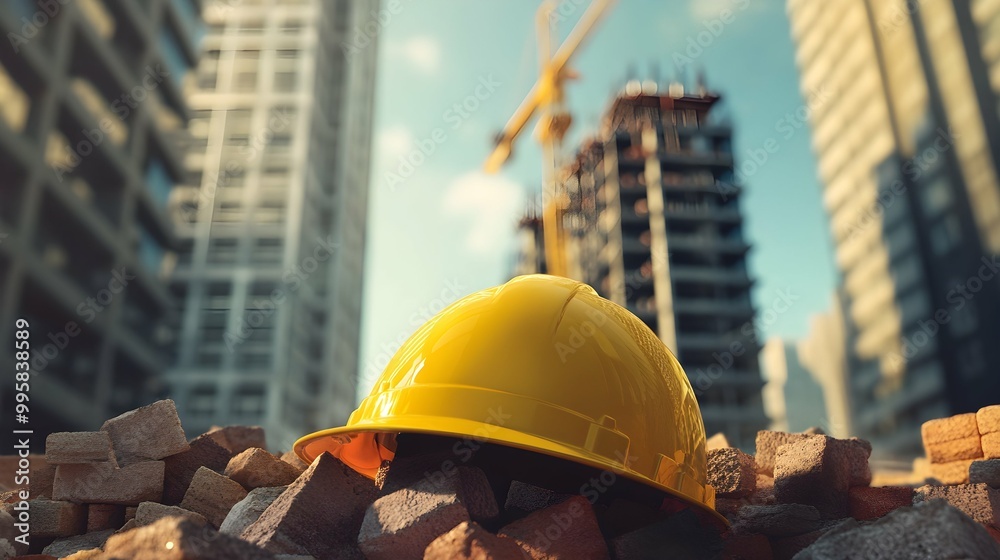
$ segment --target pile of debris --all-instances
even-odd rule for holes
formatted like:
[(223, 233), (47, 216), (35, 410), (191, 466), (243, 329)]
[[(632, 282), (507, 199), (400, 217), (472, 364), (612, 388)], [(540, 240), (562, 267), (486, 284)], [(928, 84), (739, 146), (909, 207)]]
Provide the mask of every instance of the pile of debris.
[[(1000, 558), (1000, 406), (925, 424), (923, 434), (933, 478), (921, 487), (871, 487), (870, 444), (859, 439), (839, 440), (815, 431), (799, 434), (760, 431), (755, 458), (712, 438), (709, 453), (709, 482), (718, 490), (717, 508), (733, 525), (721, 535), (702, 514), (663, 494), (644, 502), (641, 485), (608, 472), (600, 473), (569, 464), (508, 448), (492, 455), (484, 443), (462, 447), (444, 438), (416, 435), (407, 453), (401, 437), (395, 460), (383, 468), (375, 484), (326, 453), (307, 466), (289, 452), (279, 457), (265, 450), (264, 431), (256, 427), (223, 427), (187, 441), (173, 402), (166, 399), (107, 421), (99, 432), (59, 433), (48, 436), (45, 457), (33, 458), (27, 511), (20, 490), (0, 494), (0, 559), (35, 554), (34, 558), (104, 559), (429, 559), (637, 559), (646, 558), (805, 559), (858, 558)], [(30, 547), (14, 539), (25, 520), (30, 526)]]

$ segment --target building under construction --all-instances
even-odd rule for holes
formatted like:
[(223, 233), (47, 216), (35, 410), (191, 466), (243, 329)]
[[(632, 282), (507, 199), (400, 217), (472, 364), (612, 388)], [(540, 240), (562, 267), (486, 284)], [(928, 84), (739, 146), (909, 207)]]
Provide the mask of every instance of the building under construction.
[[(735, 182), (730, 126), (712, 112), (720, 98), (702, 88), (686, 94), (678, 83), (661, 93), (651, 84), (630, 83), (611, 105), (598, 135), (585, 142), (563, 175), (570, 205), (564, 219), (569, 232), (570, 275), (589, 283), (605, 297), (628, 308), (645, 322), (680, 359), (697, 393), (708, 433), (725, 432), (734, 445), (751, 449), (757, 431), (767, 426), (761, 399), (762, 384), (758, 362), (760, 343), (756, 332), (746, 259), (750, 246), (743, 236), (740, 208), (741, 188)], [(536, 249), (530, 255), (523, 252), (518, 272), (527, 272), (540, 258), (537, 219), (523, 221), (524, 246)]]

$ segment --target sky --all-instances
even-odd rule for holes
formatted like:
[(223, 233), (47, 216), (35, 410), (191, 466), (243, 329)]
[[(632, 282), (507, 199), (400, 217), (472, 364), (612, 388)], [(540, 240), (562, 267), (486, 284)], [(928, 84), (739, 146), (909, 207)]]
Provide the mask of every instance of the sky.
[[(469, 293), (505, 282), (511, 275), (516, 253), (516, 224), (528, 200), (537, 196), (542, 166), (539, 147), (529, 133), (520, 137), (512, 160), (498, 175), (484, 175), (481, 170), (492, 140), (537, 80), (537, 56), (534, 27), (536, 1), (472, 2), (456, 0), (401, 0), (393, 14), (382, 1), (372, 167), (369, 203), (359, 394), (362, 398), (398, 348), (421, 324), (450, 303)], [(598, 119), (628, 78), (693, 81), (700, 69), (709, 88), (723, 97), (724, 111), (733, 119), (736, 165), (746, 190), (742, 202), (745, 235), (753, 245), (749, 260), (761, 336), (799, 338), (808, 334), (809, 316), (829, 309), (836, 273), (807, 120), (809, 107), (823, 102), (832, 92), (801, 93), (787, 18), (782, 0), (620, 0), (570, 64), (581, 76), (567, 85), (567, 101), (575, 119), (566, 141), (567, 150), (596, 128)], [(559, 31), (563, 37), (585, 10), (589, 0), (561, 0)], [(773, 302), (783, 297), (794, 303), (778, 314)]]

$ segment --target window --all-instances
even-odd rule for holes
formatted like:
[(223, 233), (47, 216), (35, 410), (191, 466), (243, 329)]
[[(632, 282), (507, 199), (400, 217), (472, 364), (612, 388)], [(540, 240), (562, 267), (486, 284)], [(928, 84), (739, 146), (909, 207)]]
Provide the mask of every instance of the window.
[(233, 394), (232, 405), (232, 414), (239, 416), (260, 416), (264, 414), (266, 398), (264, 386), (259, 385), (252, 385), (238, 388)]
[(236, 261), (238, 243), (237, 239), (229, 238), (217, 238), (211, 238), (209, 246), (208, 262), (217, 264), (232, 263)]
[(257, 71), (241, 71), (236, 73), (234, 80), (234, 89), (237, 91), (253, 91), (256, 89), (257, 75)]
[(188, 413), (197, 416), (212, 416), (215, 412), (217, 391), (215, 387), (210, 385), (202, 385), (194, 388), (189, 392), (186, 409)]
[(239, 34), (257, 34), (263, 32), (264, 26), (264, 21), (257, 19), (249, 19), (240, 23), (239, 30)]
[(283, 92), (290, 92), (295, 90), (296, 86), (296, 73), (293, 71), (283, 71), (275, 73), (274, 91)]

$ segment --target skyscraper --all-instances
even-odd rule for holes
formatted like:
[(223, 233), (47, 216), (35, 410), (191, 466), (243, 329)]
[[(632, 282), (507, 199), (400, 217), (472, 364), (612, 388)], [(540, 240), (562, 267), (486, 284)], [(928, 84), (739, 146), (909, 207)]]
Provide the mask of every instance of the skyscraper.
[(626, 307), (643, 320), (680, 359), (698, 396), (707, 432), (725, 432), (734, 445), (752, 449), (757, 431), (767, 425), (761, 398), (762, 383), (757, 358), (760, 348), (745, 259), (750, 247), (743, 235), (740, 207), (742, 186), (735, 183), (730, 124), (717, 116), (720, 97), (700, 87), (689, 93), (678, 83), (663, 92), (653, 83), (629, 82), (624, 92), (613, 101), (598, 135), (584, 144), (568, 171), (567, 189), (572, 203), (567, 219), (573, 233), (570, 250), (577, 267), (571, 273), (592, 285), (605, 297)]
[(354, 406), (359, 347), (359, 331), (376, 45), (374, 36), (365, 35), (378, 2), (243, 0), (238, 10), (217, 4), (206, 7), (205, 20), (209, 27), (197, 73), (197, 85), (189, 91), (192, 140), (185, 163), (189, 179), (175, 192), (173, 209), (182, 248), (173, 285), (174, 294), (184, 302), (182, 328), (170, 384), (188, 429), (194, 434), (214, 424), (241, 423), (266, 425), (271, 444), (287, 448), (296, 437), (315, 429), (344, 422)]
[[(162, 392), (166, 349), (171, 339), (173, 302), (162, 275), (165, 256), (176, 240), (167, 216), (167, 197), (183, 175), (176, 141), (183, 131), (187, 112), (181, 86), (195, 60), (201, 27), (199, 0), (130, 0), (41, 3), (19, 0), (0, 4), (0, 27), (6, 40), (0, 50), (0, 236), (0, 336), (12, 341), (15, 318), (26, 318), (30, 324), (32, 385), (30, 395), (31, 427), (38, 433), (76, 429), (97, 429), (105, 418), (146, 403)], [(0, 364), (11, 372), (12, 344), (2, 345)], [(14, 400), (0, 394), (6, 411)], [(14, 388), (6, 382), (0, 392)]]
[(1000, 192), (996, 154), (1000, 153), (1000, 121), (997, 94), (1000, 88), (995, 22), (1000, 22), (1000, 4), (984, 0), (929, 0), (917, 3), (900, 0), (849, 0), (834, 3), (790, 0), (788, 6), (805, 95), (824, 87), (833, 95), (812, 113), (812, 133), (845, 296), (853, 430), (872, 441), (877, 453), (905, 457), (920, 453), (919, 424), (928, 419), (977, 409), (1000, 398), (1000, 378), (992, 373), (987, 360), (988, 351), (1000, 334), (1000, 280), (993, 259), (1000, 250)]

